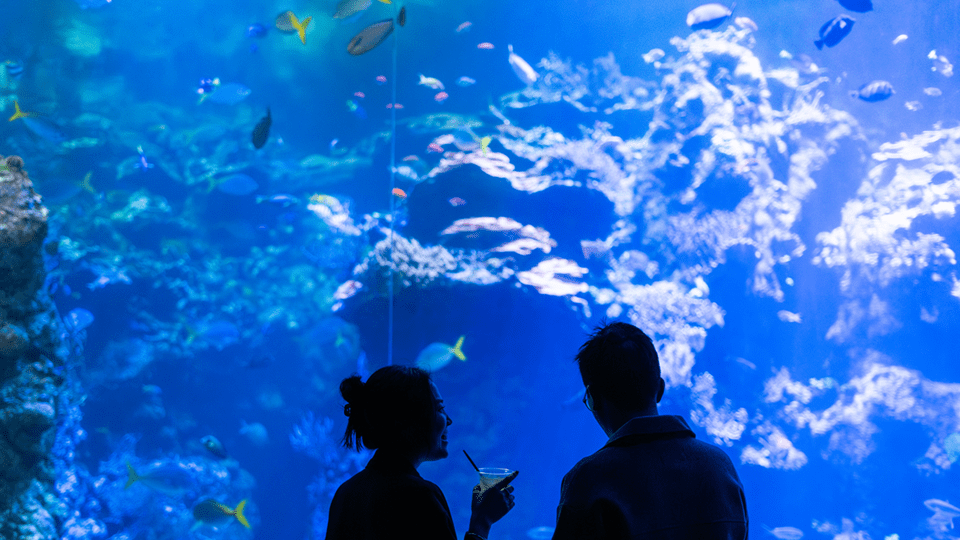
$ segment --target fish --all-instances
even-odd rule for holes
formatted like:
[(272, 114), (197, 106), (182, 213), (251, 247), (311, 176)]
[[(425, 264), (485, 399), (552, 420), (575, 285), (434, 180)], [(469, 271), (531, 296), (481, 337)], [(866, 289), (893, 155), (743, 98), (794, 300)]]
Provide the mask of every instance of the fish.
[(466, 76), (461, 76), (457, 81), (457, 85), (462, 87), (466, 87), (471, 86), (477, 82), (473, 79)]
[(19, 103), (15, 100), (15, 113), (7, 120), (11, 122), (15, 120), (20, 119), (28, 130), (39, 138), (55, 144), (59, 144), (65, 141), (67, 137), (59, 127), (47, 120), (38, 117), (36, 113), (25, 112), (20, 109)]
[(398, 103), (390, 103), (386, 104), (386, 109), (403, 109), (404, 107), (402, 104)]
[(444, 367), (455, 357), (462, 361), (466, 361), (466, 357), (462, 351), (462, 345), (466, 336), (460, 336), (454, 346), (442, 343), (432, 343), (423, 349), (418, 356), (415, 362), (416, 366), (429, 372), (434, 372)]
[(269, 441), (267, 430), (264, 425), (258, 422), (248, 424), (242, 420), (242, 426), (238, 433), (245, 436), (250, 442), (257, 446), (265, 446)]
[(465, 200), (459, 197), (456, 196), (449, 199), (448, 202), (451, 206), (457, 207), (462, 206), (466, 204)]
[(419, 74), (419, 80), (418, 84), (428, 87), (435, 90), (444, 90), (445, 88), (442, 82), (435, 78), (431, 77), (427, 77), (422, 74)]
[(851, 11), (862, 13), (868, 12), (873, 9), (872, 0), (839, 0), (839, 4), (843, 7)]
[(398, 15), (397, 19), (398, 23), (401, 27), (405, 26), (406, 20), (406, 6), (402, 7)]
[(285, 11), (277, 16), (275, 22), (275, 27), (280, 31), (287, 34), (297, 32), (296, 28), (292, 25), (292, 18), (295, 16), (292, 11)]
[(296, 204), (300, 202), (298, 198), (289, 194), (277, 194), (269, 197), (258, 196), (256, 199), (257, 203), (269, 202), (275, 204), (285, 207)]
[(362, 119), (366, 119), (367, 115), (365, 111), (356, 101), (351, 99), (346, 102), (348, 110), (354, 114), (358, 118)]
[(254, 23), (247, 27), (246, 32), (246, 36), (252, 38), (262, 38), (266, 36), (268, 29), (262, 24), (258, 23)]
[(406, 192), (400, 188), (393, 188), (392, 193), (396, 197), (401, 200), (406, 200), (407, 196)]
[(363, 284), (361, 282), (354, 280), (348, 280), (339, 286), (332, 297), (337, 300), (344, 300), (350, 298), (359, 292), (363, 288)]
[(259, 121), (254, 128), (251, 135), (251, 142), (256, 149), (262, 148), (266, 143), (268, 138), (272, 120), (270, 109), (268, 106), (266, 116)]
[(240, 83), (220, 83), (210, 93), (204, 93), (201, 97), (201, 102), (205, 98), (216, 103), (228, 105), (234, 105), (246, 99), (251, 93), (251, 89)]
[(946, 501), (937, 499), (929, 499), (924, 501), (924, 506), (933, 511), (939, 513), (952, 517), (960, 517), (960, 509)]
[(366, 10), (372, 4), (372, 0), (341, 0), (337, 6), (333, 18), (338, 19), (345, 19), (355, 14)]
[(198, 338), (213, 346), (218, 350), (222, 350), (226, 347), (235, 343), (239, 340), (240, 334), (238, 328), (233, 324), (225, 320), (214, 320), (216, 321), (202, 323), (198, 329), (192, 332), (188, 338), (188, 343)]
[(792, 312), (785, 310), (781, 310), (777, 312), (777, 314), (779, 319), (784, 322), (795, 323), (802, 323), (802, 318), (801, 314)]
[(9, 77), (15, 80), (19, 80), (24, 72), (24, 65), (20, 62), (13, 60), (8, 60), (3, 63), (7, 73)]
[(818, 49), (822, 50), (823, 46), (832, 47), (836, 46), (841, 40), (849, 34), (856, 20), (846, 15), (840, 15), (822, 25), (819, 31), (820, 39), (814, 42)]
[(449, 96), (445, 91), (440, 91), (434, 96), (434, 100), (439, 103), (443, 103)]
[(387, 78), (383, 75), (379, 75), (375, 77), (375, 81), (378, 85), (382, 85), (386, 84), (387, 80)]
[(469, 31), (473, 24), (473, 23), (469, 21), (466, 21), (457, 26), (455, 30), (456, 33), (461, 33)]
[(219, 191), (226, 194), (238, 196), (243, 196), (251, 194), (259, 188), (258, 183), (253, 178), (248, 175), (240, 173), (236, 173), (223, 177), (219, 179), (216, 188)]
[(493, 44), (488, 42), (482, 42), (477, 45), (478, 50), (479, 49), (484, 50), (492, 50), (495, 48)]
[(191, 491), (195, 486), (194, 478), (187, 469), (176, 463), (162, 463), (149, 467), (138, 473), (131, 464), (127, 461), (128, 478), (125, 485), (125, 489), (129, 489), (134, 484), (138, 482), (150, 489), (172, 497), (180, 497)]
[(302, 20), (303, 21), (298, 20), (297, 16), (291, 11), (289, 12), (289, 19), (292, 26), (296, 31), (300, 40), (304, 44), (306, 43), (305, 38), (305, 31), (312, 19), (313, 18), (309, 16)]
[(885, 100), (892, 96), (896, 92), (888, 81), (877, 80), (863, 85), (856, 91), (850, 91), (851, 97), (856, 97), (867, 102), (877, 102)]
[(221, 459), (226, 459), (228, 455), (222, 443), (213, 435), (208, 435), (201, 438), (201, 444), (213, 455)]
[(394, 168), (394, 172), (402, 178), (409, 181), (416, 182), (420, 181), (420, 175), (414, 168), (409, 165), (401, 165)]
[(193, 514), (196, 522), (193, 528), (196, 528), (203, 524), (214, 525), (222, 524), (229, 521), (234, 518), (249, 530), (251, 527), (246, 517), (244, 516), (243, 511), (247, 503), (247, 499), (243, 500), (233, 509), (213, 499), (207, 499), (193, 506)]
[(64, 318), (64, 322), (65, 324), (71, 332), (75, 333), (85, 329), (94, 322), (94, 315), (89, 311), (83, 308), (75, 308), (68, 313)]
[(525, 60), (518, 55), (514, 53), (512, 45), (508, 45), (509, 54), (508, 61), (518, 78), (528, 86), (533, 84), (538, 79), (539, 75)]
[(427, 145), (427, 152), (436, 153), (441, 153), (444, 151), (442, 147), (438, 144), (434, 142)]
[(350, 40), (347, 47), (348, 53), (355, 56), (363, 54), (373, 49), (385, 40), (392, 32), (394, 28), (394, 23), (392, 18), (377, 22), (365, 28)]
[(713, 29), (721, 25), (733, 12), (724, 5), (716, 3), (710, 3), (699, 6), (690, 11), (686, 18), (686, 23), (692, 30)]
[(148, 162), (144, 152), (142, 146), (138, 145), (137, 150), (139, 155), (138, 160), (134, 166), (144, 171), (154, 167), (154, 164)]
[(356, 97), (360, 99), (364, 99), (366, 97), (364, 93), (362, 91), (358, 91), (353, 93), (354, 97)]
[(529, 529), (526, 534), (527, 537), (533, 540), (549, 540), (553, 537), (554, 531), (554, 527), (545, 526), (542, 526)]
[(772, 529), (765, 526), (763, 527), (776, 538), (780, 540), (798, 540), (803, 537), (803, 533), (800, 529), (793, 527), (779, 527)]

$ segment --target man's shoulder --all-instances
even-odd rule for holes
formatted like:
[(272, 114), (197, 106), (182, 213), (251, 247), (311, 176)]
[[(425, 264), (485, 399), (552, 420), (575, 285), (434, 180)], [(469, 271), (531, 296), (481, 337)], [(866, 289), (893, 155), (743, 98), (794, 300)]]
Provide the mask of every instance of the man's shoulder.
[[(602, 448), (578, 461), (564, 477), (564, 483), (578, 476), (595, 477), (607, 471), (622, 470), (622, 466), (637, 463), (639, 456), (656, 454), (659, 460), (672, 461), (684, 457), (700, 463), (705, 467), (719, 468), (735, 470), (732, 460), (724, 450), (713, 444), (696, 438), (680, 417), (676, 417), (678, 425), (686, 429), (673, 431), (651, 432), (635, 432), (609, 442)], [(658, 422), (664, 424), (662, 417)]]

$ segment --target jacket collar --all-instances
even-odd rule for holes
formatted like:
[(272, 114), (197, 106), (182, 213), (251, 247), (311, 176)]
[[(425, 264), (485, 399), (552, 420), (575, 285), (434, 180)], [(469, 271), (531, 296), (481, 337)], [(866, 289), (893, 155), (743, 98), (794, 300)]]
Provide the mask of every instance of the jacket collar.
[(642, 442), (678, 438), (695, 438), (695, 435), (686, 422), (682, 417), (673, 415), (657, 415), (636, 417), (628, 421), (612, 435), (604, 447), (630, 445)]

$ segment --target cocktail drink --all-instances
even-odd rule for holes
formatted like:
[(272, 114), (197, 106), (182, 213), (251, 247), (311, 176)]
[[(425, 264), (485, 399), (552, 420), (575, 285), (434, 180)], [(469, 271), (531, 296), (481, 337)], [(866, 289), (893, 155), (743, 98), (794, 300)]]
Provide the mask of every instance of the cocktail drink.
[(485, 467), (478, 469), (480, 480), (481, 490), (481, 494), (485, 492), (492, 487), (512, 474), (514, 471), (510, 469), (502, 468), (489, 468)]

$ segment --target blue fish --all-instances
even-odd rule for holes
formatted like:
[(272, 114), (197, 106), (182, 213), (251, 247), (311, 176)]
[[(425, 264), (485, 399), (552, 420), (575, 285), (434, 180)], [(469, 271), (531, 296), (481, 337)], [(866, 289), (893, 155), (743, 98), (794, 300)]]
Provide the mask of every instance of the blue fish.
[(136, 168), (140, 168), (144, 171), (154, 167), (154, 164), (148, 162), (144, 153), (142, 146), (138, 146), (137, 149), (139, 156), (138, 162), (135, 165)]
[(4, 66), (9, 76), (15, 80), (19, 80), (24, 72), (24, 67), (22, 63), (12, 60), (8, 60), (4, 62)]
[(278, 194), (268, 197), (257, 196), (256, 200), (257, 203), (269, 202), (284, 207), (299, 203), (299, 199), (293, 195), (287, 194)]
[(251, 89), (239, 83), (224, 83), (216, 86), (214, 90), (208, 94), (208, 99), (213, 102), (228, 105), (234, 105), (241, 102), (251, 94)]
[(54, 124), (47, 120), (40, 118), (34, 113), (23, 112), (20, 108), (18, 102), (15, 101), (15, 113), (7, 120), (11, 122), (18, 119), (22, 120), (27, 129), (39, 138), (58, 145), (67, 139), (66, 135)]
[(267, 33), (268, 29), (263, 24), (255, 23), (247, 27), (246, 32), (246, 36), (252, 38), (263, 38)]
[(235, 343), (239, 340), (240, 334), (238, 328), (233, 324), (224, 320), (219, 320), (204, 324), (194, 333), (188, 338), (188, 342), (193, 340), (195, 337), (199, 337), (219, 350)]
[(88, 310), (81, 308), (75, 308), (68, 313), (64, 319), (65, 324), (74, 332), (78, 332), (88, 327), (94, 320), (94, 315)]
[(852, 91), (850, 95), (867, 102), (877, 102), (885, 100), (891, 97), (895, 92), (891, 84), (886, 81), (878, 80), (863, 85), (856, 91)]
[(820, 38), (814, 42), (817, 48), (821, 51), (824, 46), (833, 47), (849, 34), (853, 27), (855, 20), (848, 16), (844, 15), (841, 15), (829, 21), (822, 26), (819, 31)]
[(352, 99), (347, 101), (347, 107), (357, 118), (362, 119), (367, 119), (367, 112), (354, 100)]
[(218, 190), (224, 193), (237, 196), (242, 196), (251, 194), (260, 187), (254, 179), (247, 175), (238, 173), (227, 176), (219, 180), (217, 187)]
[(192, 491), (196, 484), (192, 475), (186, 468), (176, 463), (157, 463), (139, 472), (127, 461), (128, 478), (125, 485), (125, 489), (129, 489), (133, 484), (139, 482), (143, 485), (153, 490), (171, 497), (179, 498)]

